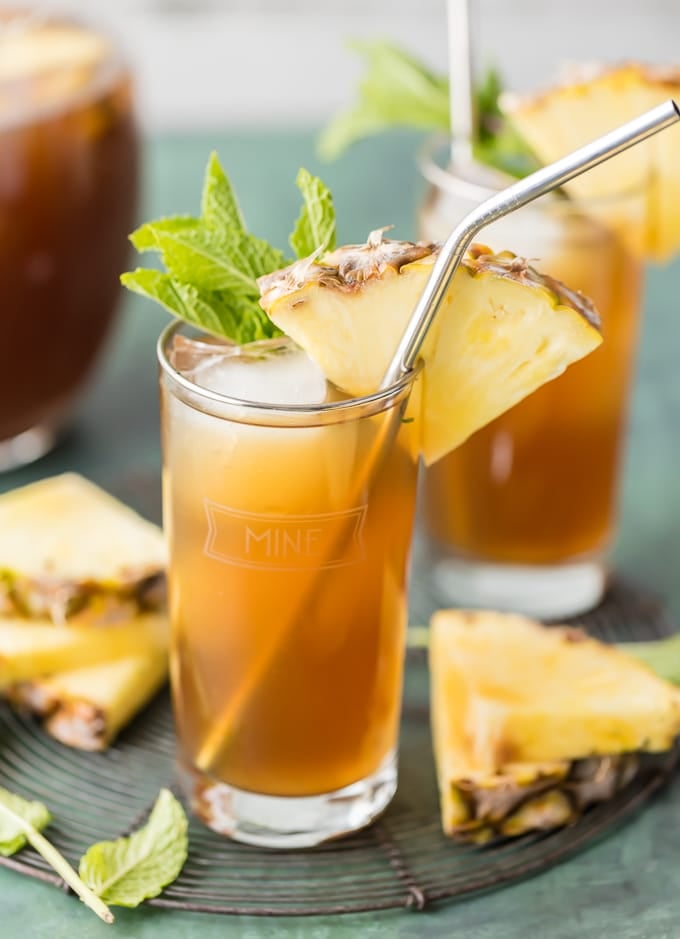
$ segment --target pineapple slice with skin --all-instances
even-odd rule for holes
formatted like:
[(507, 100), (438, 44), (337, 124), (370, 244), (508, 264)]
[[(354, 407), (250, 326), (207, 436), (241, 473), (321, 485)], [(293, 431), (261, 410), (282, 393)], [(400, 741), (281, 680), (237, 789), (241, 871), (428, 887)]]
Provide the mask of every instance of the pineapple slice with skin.
[(166, 651), (160, 648), (152, 652), (18, 683), (7, 690), (6, 695), (11, 702), (45, 720), (45, 729), (56, 739), (69, 746), (90, 751), (104, 750), (123, 728), (160, 688), (167, 678), (168, 664)]
[(680, 729), (680, 693), (627, 654), (598, 642), (573, 628), (545, 627), (525, 617), (481, 611), (440, 611), (432, 618), (430, 639), (431, 715), (444, 832), (466, 840), (482, 842), (496, 835), (516, 835), (532, 829), (557, 827), (574, 820), (587, 805), (607, 799), (629, 782), (637, 770), (640, 751), (668, 751)]
[(32, 680), (42, 676), (111, 662), (137, 655), (145, 656), (166, 655), (168, 644), (168, 624), (166, 615), (150, 613), (139, 615), (127, 621), (96, 628), (89, 626), (57, 626), (48, 620), (29, 620), (14, 618), (0, 618), (0, 690), (19, 682)]
[[(653, 67), (634, 62), (591, 71), (536, 96), (519, 97), (509, 94), (503, 96), (502, 106), (514, 126), (542, 162), (549, 163), (671, 98), (680, 101), (680, 69)], [(631, 148), (606, 164), (574, 178), (563, 187), (569, 195), (584, 201), (584, 211), (595, 216), (618, 232), (633, 250), (657, 261), (667, 260), (680, 249), (680, 128), (671, 128), (655, 136), (640, 146)]]
[[(465, 441), (470, 435), (600, 345), (599, 318), (592, 304), (554, 279), (537, 273), (526, 261), (506, 252), (495, 256), (484, 246), (474, 246), (458, 269), (421, 352), (424, 363), (419, 421), (420, 447), (426, 464), (432, 463)], [(364, 395), (377, 390), (433, 267), (440, 246), (385, 240), (381, 231), (371, 233), (365, 245), (343, 247), (317, 260), (307, 259), (260, 279), (261, 303), (271, 319), (315, 360), (331, 383), (351, 395)]]
[(66, 473), (0, 495), (0, 612), (35, 617), (51, 617), (57, 624), (71, 619), (104, 621), (118, 615), (124, 617), (144, 608), (157, 609), (162, 603), (162, 586), (166, 561), (165, 539), (160, 528), (137, 515), (133, 510), (78, 474)]

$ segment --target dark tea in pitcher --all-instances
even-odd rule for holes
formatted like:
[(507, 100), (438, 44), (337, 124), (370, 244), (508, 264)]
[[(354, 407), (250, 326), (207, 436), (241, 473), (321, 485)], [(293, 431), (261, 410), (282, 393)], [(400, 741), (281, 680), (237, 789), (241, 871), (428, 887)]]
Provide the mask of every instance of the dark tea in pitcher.
[(119, 273), (125, 266), (128, 248), (127, 235), (134, 223), (138, 173), (138, 143), (133, 114), (131, 80), (110, 41), (73, 23), (23, 14), (0, 14), (0, 470), (34, 459), (49, 448), (65, 418), (67, 410), (92, 365), (114, 315), (119, 292)]

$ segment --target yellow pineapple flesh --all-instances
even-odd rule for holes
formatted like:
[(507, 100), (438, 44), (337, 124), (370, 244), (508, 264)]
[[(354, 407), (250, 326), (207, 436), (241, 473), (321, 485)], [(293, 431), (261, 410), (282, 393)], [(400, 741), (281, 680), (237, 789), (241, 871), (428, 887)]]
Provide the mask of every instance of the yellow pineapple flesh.
[[(599, 316), (588, 301), (555, 280), (536, 272), (526, 261), (506, 252), (495, 256), (482, 246), (474, 247), (460, 266), (425, 343), (419, 420), (420, 448), (426, 463), (432, 463), (463, 442), (470, 435), (600, 345)], [(260, 279), (261, 303), (271, 319), (315, 360), (329, 381), (352, 396), (376, 392), (433, 267), (440, 246), (385, 240), (380, 232), (373, 232), (365, 245), (343, 247), (316, 260), (310, 258)]]
[(444, 831), (467, 840), (483, 841), (497, 834), (510, 836), (535, 828), (557, 827), (574, 819), (587, 805), (610, 797), (630, 780), (636, 771), (640, 751), (668, 751), (680, 730), (680, 692), (625, 653), (587, 637), (583, 632), (565, 627), (546, 627), (523, 617), (509, 614), (444, 610), (433, 615), (430, 640), (431, 716)]
[[(503, 100), (504, 109), (517, 130), (542, 162), (549, 163), (671, 98), (680, 101), (680, 70), (646, 66), (639, 63), (628, 63), (617, 67), (600, 68), (535, 96), (520, 97), (507, 94)], [(665, 260), (680, 250), (680, 127), (666, 130), (641, 145), (630, 149), (607, 163), (575, 178), (564, 186), (567, 193), (584, 202), (584, 211), (608, 223), (634, 248), (655, 260)]]
[(166, 649), (160, 648), (143, 654), (131, 655), (118, 660), (23, 681), (12, 686), (5, 692), (11, 702), (44, 719), (46, 731), (66, 745), (85, 750), (101, 750), (106, 748), (121, 730), (150, 699), (166, 680), (168, 665)]
[(4, 689), (18, 682), (34, 680), (44, 676), (86, 667), (108, 663), (133, 656), (167, 656), (168, 624), (166, 615), (150, 613), (137, 616), (127, 621), (99, 627), (68, 625), (58, 626), (47, 620), (31, 620), (8, 617), (0, 618), (0, 689)]
[(162, 579), (166, 562), (166, 549), (162, 530), (78, 474), (68, 473), (31, 484), (0, 496), (0, 612), (49, 618), (60, 623), (76, 614), (102, 620), (121, 611), (128, 614), (145, 605), (155, 606), (160, 600), (151, 598), (149, 591)]

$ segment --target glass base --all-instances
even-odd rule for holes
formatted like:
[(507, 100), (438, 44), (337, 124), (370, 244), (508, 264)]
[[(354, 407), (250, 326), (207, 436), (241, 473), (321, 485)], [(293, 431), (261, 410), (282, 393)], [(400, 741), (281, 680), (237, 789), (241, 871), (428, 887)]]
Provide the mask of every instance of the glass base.
[(36, 426), (9, 439), (0, 441), (0, 473), (16, 469), (34, 462), (52, 449), (56, 442), (57, 434), (53, 427), (46, 425), (36, 425)]
[(556, 619), (570, 617), (589, 611), (601, 601), (606, 587), (606, 570), (598, 559), (547, 566), (497, 564), (454, 558), (448, 558), (435, 564), (433, 574), (436, 588), (446, 601), (460, 607), (485, 608), (520, 613), (540, 619)]
[(251, 793), (212, 779), (180, 762), (179, 769), (180, 782), (194, 814), (213, 830), (237, 841), (269, 848), (305, 848), (351, 833), (370, 824), (383, 812), (395, 794), (397, 783), (396, 753), (392, 753), (374, 774), (347, 787), (325, 794), (303, 797), (278, 797)]

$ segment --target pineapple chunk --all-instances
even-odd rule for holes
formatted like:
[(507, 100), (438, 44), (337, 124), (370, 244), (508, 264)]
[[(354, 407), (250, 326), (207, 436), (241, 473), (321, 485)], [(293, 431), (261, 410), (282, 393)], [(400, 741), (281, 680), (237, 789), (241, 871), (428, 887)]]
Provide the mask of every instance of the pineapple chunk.
[(471, 758), (481, 771), (492, 772), (509, 763), (569, 760), (639, 751), (663, 751), (669, 749), (680, 730), (680, 690), (658, 678), (651, 670), (625, 653), (570, 628), (546, 627), (521, 616), (483, 612), (440, 611), (433, 616), (430, 655), (435, 736), (439, 746), (445, 750), (448, 731), (467, 737)]
[(29, 616), (50, 616), (57, 623), (84, 609), (89, 613), (109, 614), (120, 605), (136, 610), (141, 604), (145, 589), (162, 576), (166, 562), (166, 550), (162, 531), (92, 483), (77, 474), (68, 473), (32, 484), (0, 496), (0, 607)]
[(48, 620), (28, 620), (15, 618), (0, 618), (0, 688), (46, 675), (92, 666), (138, 655), (145, 656), (166, 655), (168, 640), (168, 619), (162, 614), (145, 614), (124, 622), (97, 628), (86, 626), (56, 626)]
[[(459, 267), (423, 349), (424, 370), (420, 415), (420, 448), (426, 463), (432, 463), (465, 441), (467, 437), (597, 347), (601, 341), (598, 317), (590, 302), (551, 278), (538, 274), (527, 262), (507, 252), (496, 256), (477, 245)], [(315, 262), (308, 259), (260, 279), (261, 303), (275, 324), (295, 340), (321, 368), (328, 380), (347, 393), (360, 396), (377, 390), (434, 264), (439, 246), (383, 240), (380, 232), (373, 232), (365, 245), (340, 248)]]
[(431, 717), (444, 832), (465, 840), (483, 842), (496, 835), (513, 836), (530, 830), (557, 827), (574, 820), (587, 805), (609, 798), (630, 781), (638, 767), (637, 752), (669, 750), (680, 729), (680, 692), (624, 653), (589, 638), (579, 631), (563, 627), (546, 627), (520, 616), (487, 612), (440, 611), (432, 618), (430, 643)]
[[(680, 99), (680, 71), (630, 63), (603, 69), (533, 97), (521, 98), (509, 95), (504, 98), (504, 108), (517, 130), (543, 162), (552, 162), (589, 141), (671, 98)], [(657, 135), (641, 146), (632, 148), (606, 164), (573, 179), (564, 187), (570, 195), (587, 201), (584, 210), (610, 225), (634, 248), (655, 260), (665, 260), (680, 250), (680, 129), (672, 128)]]
[(122, 729), (161, 687), (167, 676), (167, 656), (165, 650), (159, 649), (145, 655), (136, 655), (105, 663), (19, 683), (8, 689), (7, 696), (12, 703), (22, 706), (38, 716), (44, 718), (46, 731), (65, 745), (86, 750), (104, 750)]

